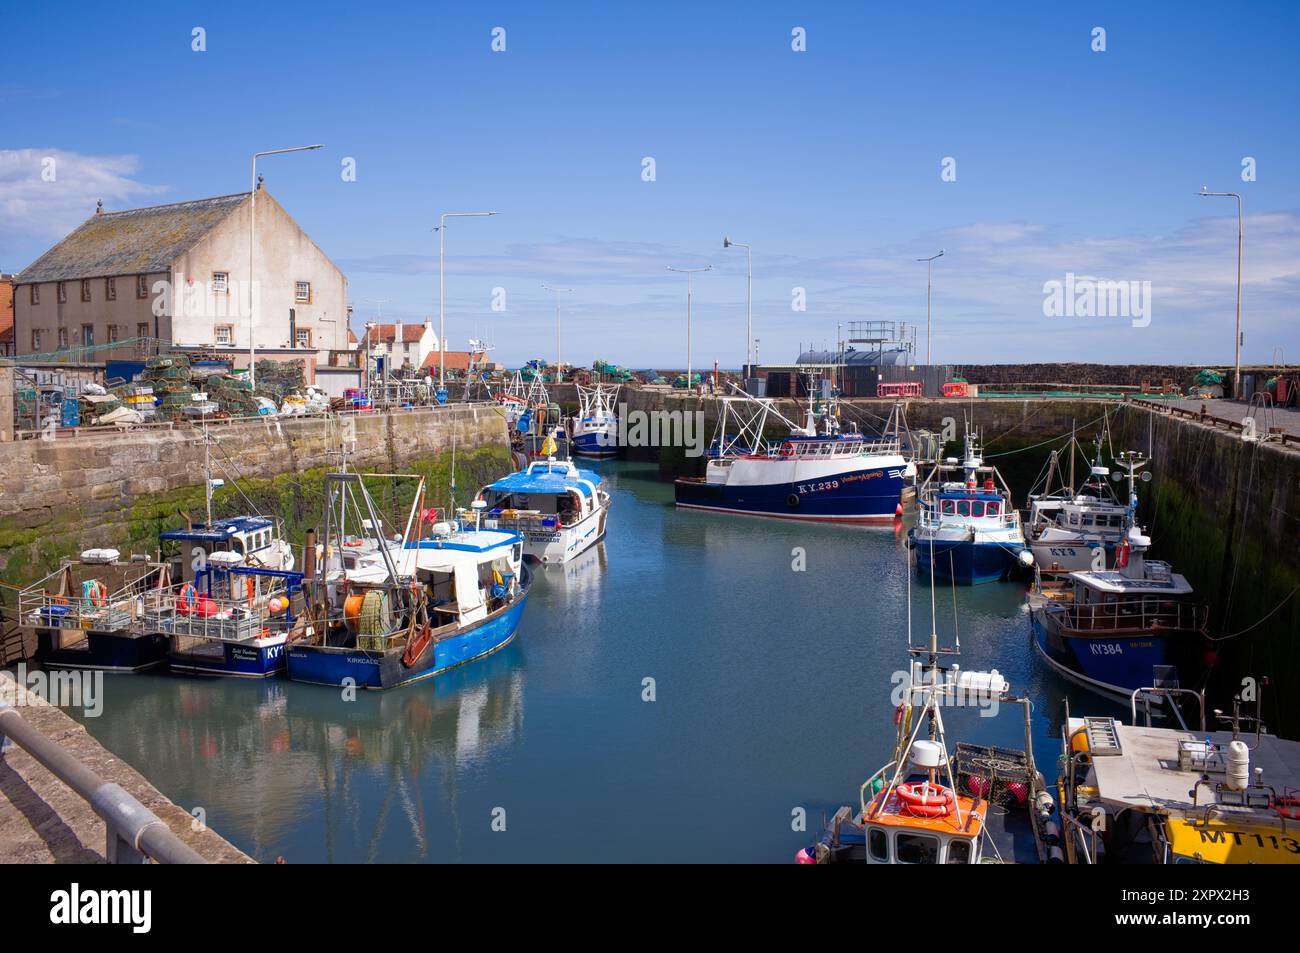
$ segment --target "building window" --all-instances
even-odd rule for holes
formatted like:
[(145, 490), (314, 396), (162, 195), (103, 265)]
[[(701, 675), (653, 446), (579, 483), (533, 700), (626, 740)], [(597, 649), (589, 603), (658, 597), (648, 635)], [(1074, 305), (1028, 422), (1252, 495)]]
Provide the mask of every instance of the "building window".
[(219, 345), (231, 345), (234, 343), (233, 338), (233, 327), (228, 325), (223, 326), (217, 326), (215, 330), (215, 342)]
[(296, 330), (295, 344), (299, 348), (311, 348), (311, 334), (310, 329), (300, 329)]
[(68, 333), (68, 329), (62, 327), (57, 330), (57, 345), (58, 349), (63, 350), (67, 349), (69, 345)]
[(60, 281), (57, 284), (57, 299), (58, 303), (66, 303), (67, 298), (66, 289), (66, 282)]
[(137, 298), (148, 298), (148, 279), (146, 275), (137, 275), (136, 288)]
[(33, 283), (30, 287), (30, 303), (33, 305), (39, 305), (40, 301), (39, 292), (39, 285)]
[(305, 303), (309, 303), (311, 299), (311, 294), (310, 283), (306, 281), (295, 281), (295, 301)]
[(115, 278), (111, 277), (106, 278), (106, 286), (105, 288), (106, 300), (112, 301), (116, 300)]
[(40, 352), (41, 346), (41, 331), (37, 329), (33, 329), (31, 332), (31, 344), (33, 352)]
[(227, 272), (213, 272), (212, 279), (212, 289), (214, 293), (221, 294), (228, 294), (229, 288), (229, 277)]
[(90, 279), (82, 279), (80, 291), (82, 302), (91, 302), (91, 284)]
[(93, 325), (87, 324), (83, 324), (81, 328), (82, 338), (81, 342), (83, 347), (90, 347), (94, 345), (94, 332)]
[(107, 341), (110, 343), (114, 343), (118, 341), (118, 325), (110, 324), (107, 329)]
[(137, 323), (137, 337), (141, 338), (145, 338), (149, 337), (149, 324), (145, 322)]

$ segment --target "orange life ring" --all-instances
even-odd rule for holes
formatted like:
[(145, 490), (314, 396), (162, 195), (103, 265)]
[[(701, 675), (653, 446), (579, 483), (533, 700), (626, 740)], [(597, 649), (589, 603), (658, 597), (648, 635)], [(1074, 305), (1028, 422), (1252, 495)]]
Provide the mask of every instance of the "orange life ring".
[(794, 455), (795, 451), (794, 444), (787, 442), (780, 447), (780, 455), (784, 457), (789, 457)]
[(197, 591), (193, 583), (185, 583), (181, 589), (177, 599), (177, 610), (187, 615), (193, 608), (197, 600)]
[(917, 783), (904, 783), (897, 786), (897, 793), (905, 808), (911, 813), (927, 817), (941, 817), (951, 813), (957, 802), (954, 793), (946, 786), (925, 781)]
[(363, 539), (359, 539), (344, 540), (343, 546), (348, 547), (359, 547), (365, 544)]

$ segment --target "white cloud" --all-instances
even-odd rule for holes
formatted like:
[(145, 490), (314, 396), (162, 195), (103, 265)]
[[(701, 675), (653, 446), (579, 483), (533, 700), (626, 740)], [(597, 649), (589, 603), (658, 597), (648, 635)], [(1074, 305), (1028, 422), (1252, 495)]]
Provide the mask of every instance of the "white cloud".
[[(0, 248), (6, 255), (21, 253), (33, 259), (51, 242), (61, 238), (95, 212), (96, 201), (103, 199), (108, 210), (139, 204), (137, 198), (154, 196), (169, 191), (168, 187), (142, 183), (133, 178), (141, 163), (134, 155), (91, 156), (60, 149), (29, 149), (0, 150), (0, 233), (3, 243)], [(29, 261), (6, 263), (6, 267), (22, 267)]]

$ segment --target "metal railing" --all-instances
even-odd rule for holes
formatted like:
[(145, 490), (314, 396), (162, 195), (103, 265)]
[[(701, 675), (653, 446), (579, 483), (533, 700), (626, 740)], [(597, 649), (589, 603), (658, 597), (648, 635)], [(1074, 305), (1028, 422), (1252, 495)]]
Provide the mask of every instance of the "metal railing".
[(1185, 631), (1200, 631), (1208, 624), (1208, 606), (1165, 599), (1142, 599), (1100, 603), (1052, 603), (1047, 606), (1049, 612), (1060, 617), (1062, 627), (1074, 631), (1084, 632), (1105, 631), (1148, 631), (1156, 627)]
[(105, 780), (31, 725), (7, 702), (0, 700), (0, 760), (3, 760), (7, 741), (17, 744), (57, 778), (90, 804), (95, 813), (104, 820), (106, 828), (105, 857), (109, 863), (117, 864), (154, 862), (172, 864), (206, 864), (206, 860), (174, 834), (160, 818), (119, 785)]

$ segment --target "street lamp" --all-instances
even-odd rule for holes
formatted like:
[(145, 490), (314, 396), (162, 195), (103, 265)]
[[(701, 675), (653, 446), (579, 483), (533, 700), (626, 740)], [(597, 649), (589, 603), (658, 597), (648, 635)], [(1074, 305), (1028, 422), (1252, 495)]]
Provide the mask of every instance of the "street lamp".
[(483, 217), (496, 215), (495, 211), (487, 212), (464, 212), (442, 213), (439, 224), (436, 228), (440, 237), (439, 262), (439, 281), (440, 285), (439, 304), (439, 356), (439, 390), (445, 390), (445, 353), (446, 349), (445, 330), (444, 260), (445, 244), (445, 235), (446, 219), (453, 217)]
[(560, 321), (560, 295), (563, 293), (570, 293), (574, 290), (570, 288), (557, 288), (549, 286), (544, 283), (542, 286), (544, 290), (554, 292), (556, 296), (555, 302), (556, 312), (556, 345), (557, 349), (556, 368), (556, 383), (562, 383), (562, 367), (560, 358), (561, 350)]
[(931, 304), (932, 272), (932, 262), (945, 254), (942, 249), (936, 255), (925, 258), (915, 259), (919, 262), (923, 261), (927, 263), (927, 365), (932, 365), (931, 348)]
[(1230, 192), (1208, 192), (1204, 186), (1199, 195), (1210, 197), (1231, 197), (1236, 199), (1238, 220), (1237, 288), (1236, 303), (1236, 329), (1234, 351), (1233, 399), (1240, 399), (1240, 355), (1242, 339), (1241, 322), (1242, 266), (1243, 232), (1242, 201), (1241, 194)]
[[(256, 164), (259, 157), (316, 150), (322, 148), (321, 143), (307, 146), (264, 151), (254, 153), (252, 159), (252, 178), (250, 194), (251, 201), (250, 205), (249, 294), (249, 374), (250, 388), (255, 390), (255, 353), (253, 304), (255, 231), (256, 213), (256, 195), (258, 190)], [(293, 346), (295, 342), (291, 341), (289, 345)]]
[(732, 246), (745, 248), (747, 255), (747, 303), (746, 348), (746, 368), (742, 376), (750, 373), (749, 369), (752, 365), (751, 341), (752, 337), (752, 250), (750, 245), (746, 243), (735, 242), (728, 237), (724, 237), (723, 244), (724, 249)]
[(688, 269), (669, 266), (667, 270), (688, 275), (687, 318), (687, 365), (686, 378), (688, 391), (692, 384), (691, 322), (692, 299), (693, 293), (692, 276), (696, 273), (711, 271), (711, 265), (700, 268)]

